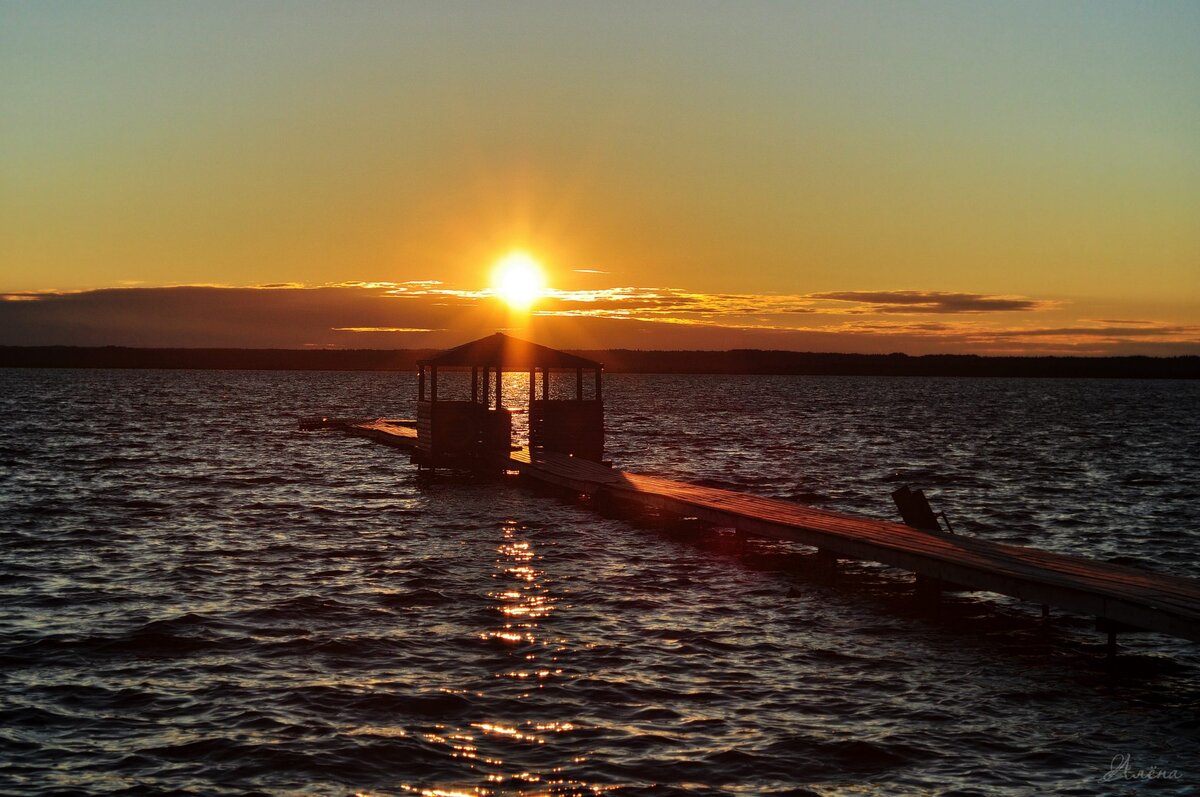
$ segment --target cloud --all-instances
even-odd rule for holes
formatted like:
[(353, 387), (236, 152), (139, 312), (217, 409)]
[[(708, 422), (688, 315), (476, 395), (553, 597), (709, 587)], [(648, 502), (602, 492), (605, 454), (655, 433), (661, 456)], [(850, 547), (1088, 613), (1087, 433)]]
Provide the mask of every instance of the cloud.
[[(179, 286), (152, 288), (114, 288), (70, 293), (38, 294), (35, 301), (0, 302), (0, 345), (120, 345), (158, 347), (296, 347), (307, 343), (344, 345), (350, 335), (357, 345), (426, 346), (432, 330), (486, 330), (504, 321), (502, 309), (483, 303), (465, 312), (420, 299), (397, 304), (383, 288), (327, 287), (296, 288)], [(456, 339), (460, 333), (455, 331), (447, 340)]]
[(1050, 302), (1019, 297), (930, 291), (906, 291), (854, 291), (832, 292), (810, 294), (810, 298), (855, 303), (869, 306), (869, 311), (879, 313), (904, 313), (908, 314), (927, 313), (949, 314), (995, 312), (1020, 312), (1040, 310), (1053, 306)]
[(361, 333), (393, 332), (416, 333), (424, 333), (440, 331), (435, 329), (404, 327), (333, 327), (332, 330), (337, 331)]
[(853, 291), (807, 294), (756, 294), (700, 293), (673, 288), (618, 287), (589, 291), (554, 291), (541, 306), (539, 312), (548, 315), (583, 315), (634, 318), (652, 320), (666, 316), (689, 318), (695, 321), (717, 321), (728, 316), (768, 318), (805, 315), (936, 314), (972, 314), (990, 312), (1023, 312), (1043, 310), (1056, 306), (1053, 302), (1020, 297), (928, 291)]
[(816, 313), (812, 302), (801, 296), (741, 294), (706, 294), (674, 288), (634, 287), (615, 287), (588, 291), (554, 291), (539, 305), (538, 314), (628, 318), (659, 320), (669, 316), (674, 319), (682, 317), (698, 320), (712, 320), (727, 316), (771, 316)]
[(860, 312), (855, 308), (883, 306), (863, 301), (862, 296), (895, 301), (896, 292), (842, 292), (818, 295), (713, 294), (662, 287), (616, 287), (597, 291), (552, 291), (529, 317), (517, 317), (486, 291), (464, 291), (431, 280), (405, 283), (360, 283), (319, 286), (239, 287), (191, 286), (120, 288), (60, 293), (12, 293), (0, 302), (0, 345), (118, 345), (151, 347), (352, 348), (430, 348), (451, 346), (507, 327), (552, 346), (575, 348), (708, 349), (768, 348), (806, 351), (1011, 354), (1200, 353), (1200, 327), (1131, 318), (1115, 324), (1053, 316), (1055, 323), (1012, 325), (977, 310), (936, 311), (936, 317), (921, 318), (925, 307), (994, 307), (994, 300), (1032, 302), (1036, 300), (965, 294), (902, 292), (909, 313)]

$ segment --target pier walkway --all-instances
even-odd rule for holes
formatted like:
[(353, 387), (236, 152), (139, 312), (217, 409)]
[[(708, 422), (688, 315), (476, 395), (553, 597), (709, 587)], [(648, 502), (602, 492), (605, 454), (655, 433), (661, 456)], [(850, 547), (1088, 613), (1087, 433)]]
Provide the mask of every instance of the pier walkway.
[[(788, 501), (631, 473), (579, 458), (561, 454), (520, 449), (500, 465), (532, 480), (588, 495), (597, 500), (636, 505), (731, 528), (747, 536), (788, 540), (817, 548), (825, 557), (870, 561), (913, 572), (928, 586), (993, 592), (1095, 618), (1111, 635), (1118, 630), (1151, 630), (1200, 642), (1200, 581), (965, 536), (921, 530), (900, 523), (844, 514)], [(416, 430), (407, 421), (379, 420), (346, 425), (349, 433), (410, 450), (416, 446)]]

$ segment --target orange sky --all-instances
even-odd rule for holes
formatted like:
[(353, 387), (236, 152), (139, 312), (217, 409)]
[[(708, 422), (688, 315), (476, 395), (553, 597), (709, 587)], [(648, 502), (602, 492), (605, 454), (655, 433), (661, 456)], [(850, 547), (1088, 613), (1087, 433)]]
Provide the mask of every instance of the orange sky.
[[(0, 7), (0, 294), (0, 344), (83, 344), (403, 347), (453, 344), (476, 332), (520, 326), (551, 344), (651, 348), (760, 347), (846, 351), (1200, 353), (1200, 84), (1200, 6), (1193, 4), (671, 3), (617, 11), (607, 3), (424, 4), (223, 3), (169, 4), (126, 2), (102, 6), (44, 3)], [(494, 259), (518, 247), (544, 261), (552, 291), (527, 320), (510, 318), (484, 291)]]

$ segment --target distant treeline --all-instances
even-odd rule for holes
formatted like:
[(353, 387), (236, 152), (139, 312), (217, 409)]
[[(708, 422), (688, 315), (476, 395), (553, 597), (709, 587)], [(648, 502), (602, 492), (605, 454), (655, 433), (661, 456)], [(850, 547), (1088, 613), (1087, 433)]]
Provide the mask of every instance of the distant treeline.
[[(1200, 357), (990, 357), (967, 355), (842, 354), (752, 350), (708, 351), (647, 351), (621, 349), (573, 352), (603, 362), (610, 373), (674, 373), (1037, 377), (1146, 378), (1200, 379)], [(0, 347), (0, 367), (191, 369), (318, 370), (414, 370), (417, 361), (436, 352), (430, 350), (167, 349), (114, 347)]]
[(0, 347), (0, 367), (103, 368), (166, 369), (297, 370), (415, 370), (417, 360), (433, 355), (437, 350), (299, 349), (206, 349), (194, 348), (160, 349), (155, 348), (50, 346), (46, 347)]
[(614, 350), (606, 352), (578, 352), (605, 363), (606, 369), (615, 372), (648, 373), (800, 374), (815, 375), (1066, 377), (1109, 378), (1165, 378), (1188, 379), (1200, 378), (1200, 356), (1159, 357), (1137, 356), (1107, 357), (992, 357), (972, 355), (957, 355), (853, 354), (750, 350), (670, 352)]

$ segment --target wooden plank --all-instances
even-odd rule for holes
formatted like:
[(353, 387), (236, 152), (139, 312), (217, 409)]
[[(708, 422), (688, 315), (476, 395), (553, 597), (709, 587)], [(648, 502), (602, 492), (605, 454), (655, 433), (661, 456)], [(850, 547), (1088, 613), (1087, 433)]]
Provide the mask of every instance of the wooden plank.
[[(737, 529), (742, 534), (794, 541), (826, 551), (828, 555), (880, 563), (975, 590), (995, 592), (1118, 623), (1200, 641), (1200, 581), (1067, 555), (962, 536), (922, 530), (886, 520), (855, 516), (784, 500), (621, 471), (582, 458), (525, 448), (511, 453), (507, 465), (524, 475), (543, 482), (629, 504), (651, 507)], [(417, 447), (419, 434), (428, 435), (427, 418), (417, 423), (388, 418), (347, 425), (347, 432), (411, 450)]]
[(550, 453), (515, 452), (511, 460), (522, 473), (540, 480), (588, 493), (602, 493), (611, 498), (693, 516), (757, 536), (798, 541), (848, 558), (875, 561), (978, 590), (990, 591), (1200, 641), (1200, 581), (1152, 573), (1120, 565), (973, 538), (924, 531), (889, 521), (851, 516), (782, 500), (623, 472), (583, 460)]
[(418, 428), (423, 424), (419, 423), (413, 427), (413, 421), (388, 419), (377, 419), (369, 422), (354, 424), (347, 427), (346, 431), (352, 435), (370, 438), (386, 445), (412, 450), (418, 446)]

